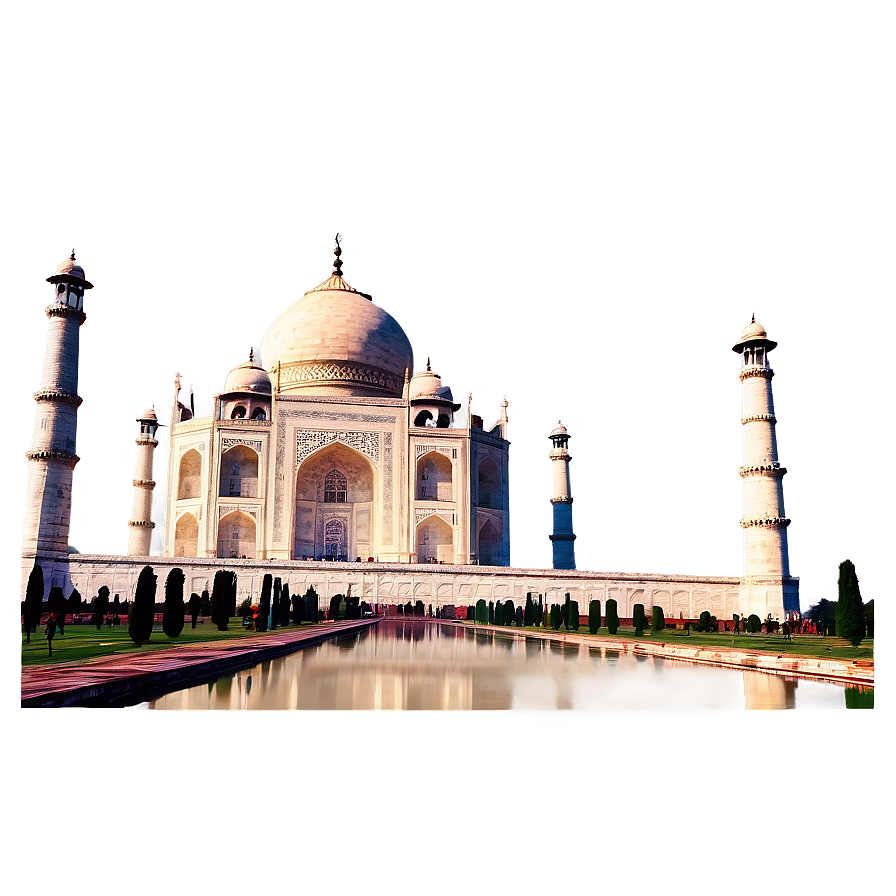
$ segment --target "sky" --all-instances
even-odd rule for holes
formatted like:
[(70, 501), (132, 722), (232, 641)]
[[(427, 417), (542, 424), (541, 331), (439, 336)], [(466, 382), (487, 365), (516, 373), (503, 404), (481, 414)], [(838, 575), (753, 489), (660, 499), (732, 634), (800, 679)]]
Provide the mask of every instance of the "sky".
[[(838, 563), (854, 561), (865, 601), (892, 595), (892, 425), (885, 393), (894, 325), (892, 31), (887, 3), (458, 3), (440, 7), (386, 1), (374, 4), (197, 3), (17, 5), (4, 13), (11, 39), (0, 62), (6, 84), (2, 235), (13, 387), (6, 397), (20, 425), (6, 434), (10, 518), (19, 521), (51, 290), (45, 279), (73, 249), (95, 287), (85, 299), (71, 543), (84, 553), (126, 552), (138, 415), (149, 405), (168, 424), (176, 371), (193, 390), (199, 416), (282, 310), (330, 274), (334, 234), (342, 234), (344, 278), (398, 320), (414, 347), (416, 371), (431, 366), (489, 426), (507, 396), (511, 463), (511, 563), (523, 567), (551, 567), (549, 432), (560, 419), (569, 429), (576, 561), (583, 570), (737, 576), (742, 574), (741, 387), (733, 345), (754, 314), (778, 345), (771, 358), (792, 573), (800, 578), (801, 607), (836, 597)], [(164, 428), (155, 458), (157, 536), (160, 530), (168, 444)], [(19, 589), (18, 567), (5, 563), (10, 588)]]
[[(581, 19), (524, 5), (510, 18), (488, 4), (438, 18), (393, 6), (327, 8), (301, 14), (262, 4), (252, 15), (225, 3), (213, 18), (188, 6), (172, 29), (166, 4), (143, 19), (88, 4), (85, 12), (61, 7), (54, 28), (81, 51), (63, 75), (51, 52), (19, 52), (21, 93), (10, 98), (16, 127), (7, 190), (7, 292), (13, 296), (17, 364), (15, 457), (29, 449), (52, 289), (44, 280), (73, 249), (95, 288), (87, 294), (81, 340), (78, 435), (70, 543), (85, 554), (126, 552), (139, 414), (150, 405), (169, 424), (175, 372), (194, 392), (198, 415), (207, 413), (229, 370), (244, 361), (282, 310), (330, 274), (335, 233), (343, 234), (344, 277), (397, 319), (411, 339), (418, 371), (429, 359), (466, 410), (467, 395), (488, 427), (507, 396), (511, 446), (511, 562), (518, 567), (551, 567), (550, 431), (559, 419), (569, 429), (577, 567), (586, 570), (739, 576), (742, 572), (741, 389), (733, 346), (753, 313), (779, 345), (771, 357), (792, 571), (801, 581), (801, 606), (836, 597), (838, 563), (853, 559), (866, 601), (887, 588), (889, 525), (880, 523), (880, 502), (893, 494), (881, 390), (892, 321), (891, 217), (882, 214), (893, 191), (890, 119), (881, 106), (888, 45), (870, 13), (828, 7), (808, 18), (784, 5), (722, 16), (711, 5), (602, 7)], [(161, 552), (168, 437), (163, 428), (155, 457), (154, 550)], [(47, 23), (22, 11), (25, 40), (36, 50)]]

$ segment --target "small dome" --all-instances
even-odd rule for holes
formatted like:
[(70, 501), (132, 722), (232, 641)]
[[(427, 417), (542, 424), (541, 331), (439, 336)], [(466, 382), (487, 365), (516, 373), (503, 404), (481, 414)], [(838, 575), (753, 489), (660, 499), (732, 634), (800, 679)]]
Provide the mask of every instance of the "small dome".
[(551, 432), (549, 437), (553, 437), (563, 435), (568, 435), (568, 432), (566, 428), (559, 420), (557, 425)]
[(238, 392), (270, 395), (272, 391), (270, 377), (265, 370), (254, 363), (254, 354), (251, 350), (249, 361), (234, 368), (228, 375), (226, 379), (223, 394)]
[(767, 333), (762, 324), (756, 321), (754, 316), (750, 323), (742, 332), (739, 342), (733, 347), (733, 351), (740, 353), (744, 346), (750, 343), (764, 343), (769, 351), (778, 344), (768, 339)]
[(154, 421), (158, 420), (154, 409), (150, 408), (143, 411), (141, 415), (138, 420)]
[(442, 377), (433, 370), (426, 369), (414, 374), (411, 378), (411, 384), (408, 393), (408, 397), (412, 404), (417, 401), (438, 401), (454, 405), (454, 396), (451, 391), (451, 387), (442, 382)]
[(47, 282), (55, 283), (62, 282), (72, 282), (86, 289), (92, 288), (92, 284), (86, 280), (84, 269), (76, 263), (73, 249), (71, 256), (59, 264), (55, 274), (47, 278)]

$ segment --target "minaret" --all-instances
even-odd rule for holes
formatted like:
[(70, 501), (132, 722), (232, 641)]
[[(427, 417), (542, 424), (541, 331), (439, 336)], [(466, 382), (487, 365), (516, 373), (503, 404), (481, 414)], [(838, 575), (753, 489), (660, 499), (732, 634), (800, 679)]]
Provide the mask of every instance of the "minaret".
[(84, 291), (93, 287), (86, 279), (83, 268), (76, 263), (74, 251), (46, 281), (54, 285), (54, 299), (45, 309), (49, 322), (41, 386), (34, 396), (37, 407), (32, 449), (27, 453), (29, 462), (23, 532), (23, 570), (26, 576), (35, 561), (43, 568), (45, 588), (64, 584), (54, 570), (66, 577), (72, 494), (73, 470), (79, 459), (76, 453), (77, 410), (83, 400), (78, 395), (79, 331), (86, 318), (83, 308)]
[(571, 456), (568, 451), (568, 441), (570, 437), (566, 429), (560, 421), (548, 436), (552, 442), (552, 448), (549, 455), (552, 462), (552, 480), (553, 532), (550, 536), (553, 548), (553, 569), (575, 569), (574, 546), (575, 537), (572, 524), (572, 506), (573, 499), (571, 493), (569, 467)]
[(141, 425), (137, 441), (137, 451), (133, 483), (134, 489), (134, 496), (131, 520), (128, 525), (130, 531), (127, 552), (129, 556), (149, 556), (152, 532), (154, 525), (151, 519), (152, 492), (156, 483), (152, 480), (153, 452), (158, 443), (155, 436), (159, 424), (154, 409), (146, 409), (137, 421)]
[(744, 437), (743, 465), (739, 471), (744, 486), (743, 497), (744, 565), (743, 592), (747, 605), (740, 608), (746, 614), (754, 613), (764, 620), (770, 614), (782, 622), (788, 612), (798, 611), (798, 580), (790, 576), (787, 539), (787, 528), (791, 521), (785, 517), (782, 480), (787, 471), (779, 463), (776, 439), (774, 410), (771, 379), (775, 375), (768, 362), (768, 355), (778, 344), (768, 339), (766, 331), (754, 318), (732, 350), (742, 355), (742, 365), (739, 376), (743, 384), (742, 420)]

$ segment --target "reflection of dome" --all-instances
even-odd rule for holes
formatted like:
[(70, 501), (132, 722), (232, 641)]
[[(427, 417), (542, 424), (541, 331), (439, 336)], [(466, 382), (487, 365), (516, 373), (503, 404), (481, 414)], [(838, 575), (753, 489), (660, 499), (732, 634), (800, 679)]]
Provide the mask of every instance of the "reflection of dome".
[(267, 372), (262, 368), (254, 364), (254, 356), (250, 350), (250, 360), (238, 366), (229, 373), (226, 379), (223, 394), (236, 392), (253, 393), (267, 395), (271, 395), (271, 381)]
[(423, 401), (450, 404), (454, 411), (459, 410), (461, 404), (454, 404), (452, 391), (450, 387), (442, 385), (440, 375), (432, 371), (427, 359), (427, 369), (416, 374), (411, 379), (409, 389), (409, 399), (412, 403)]
[(87, 281), (85, 277), (85, 273), (82, 267), (76, 263), (73, 249), (71, 256), (58, 265), (56, 273), (47, 278), (47, 282), (56, 283), (63, 282), (67, 282), (75, 284), (87, 289), (92, 288), (92, 284)]
[(406, 370), (413, 370), (413, 352), (407, 336), (394, 318), (373, 303), (370, 298), (349, 286), (339, 275), (335, 274), (326, 281), (308, 292), (279, 316), (267, 332), (262, 343), (262, 355), (268, 370), (274, 373), (279, 366), (278, 378), (280, 391), (317, 395), (335, 394), (401, 396)]
[(742, 332), (739, 342), (733, 347), (733, 351), (740, 353), (746, 344), (763, 344), (770, 350), (776, 347), (777, 343), (768, 339), (766, 330), (760, 323), (756, 322), (754, 316), (751, 322)]

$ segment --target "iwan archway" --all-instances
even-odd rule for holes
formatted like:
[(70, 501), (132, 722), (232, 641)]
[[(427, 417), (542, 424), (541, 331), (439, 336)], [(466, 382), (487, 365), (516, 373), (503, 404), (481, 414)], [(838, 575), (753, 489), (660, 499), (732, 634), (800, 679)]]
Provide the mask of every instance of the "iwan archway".
[(363, 454), (339, 442), (334, 442), (312, 454), (303, 461), (296, 473), (295, 506), (293, 536), (293, 559), (366, 560), (372, 553), (376, 508), (375, 468)]

